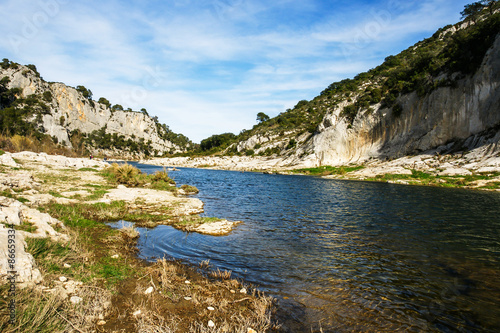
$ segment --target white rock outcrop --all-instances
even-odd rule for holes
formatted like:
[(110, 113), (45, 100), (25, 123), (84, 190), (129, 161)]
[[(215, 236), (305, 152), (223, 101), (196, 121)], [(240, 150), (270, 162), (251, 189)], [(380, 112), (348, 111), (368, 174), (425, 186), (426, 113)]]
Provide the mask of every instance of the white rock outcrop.
[[(403, 109), (399, 117), (393, 116), (391, 110), (380, 106), (370, 114), (359, 113), (350, 128), (344, 118), (339, 116), (343, 108), (341, 104), (325, 117), (319, 127), (319, 132), (311, 139), (303, 150), (312, 152), (319, 165), (342, 165), (367, 161), (371, 158), (396, 158), (426, 151), (451, 142), (459, 142), (466, 149), (473, 149), (485, 144), (498, 143), (500, 139), (497, 129), (493, 134), (487, 131), (500, 124), (500, 34), (491, 49), (487, 53), (479, 69), (475, 74), (457, 81), (455, 87), (440, 87), (422, 98), (415, 92), (399, 97), (398, 102)], [(500, 154), (500, 149), (497, 144), (489, 155)]]
[(152, 149), (162, 153), (166, 151), (183, 151), (180, 147), (167, 140), (162, 139), (158, 131), (157, 125), (153, 118), (141, 112), (116, 110), (112, 111), (108, 106), (85, 98), (81, 92), (62, 83), (48, 83), (38, 76), (26, 66), (19, 66), (15, 68), (4, 69), (0, 67), (0, 78), (6, 77), (10, 80), (6, 88), (21, 88), (21, 97), (26, 97), (32, 95), (42, 96), (45, 92), (50, 92), (51, 97), (48, 99), (42, 98), (50, 111), (43, 113), (38, 119), (35, 115), (30, 121), (34, 122), (44, 133), (56, 138), (59, 142), (68, 147), (72, 146), (69, 134), (76, 129), (82, 133), (88, 133), (105, 128), (105, 133), (123, 135), (126, 140), (130, 139), (136, 142), (142, 140), (146, 143), (150, 142)]

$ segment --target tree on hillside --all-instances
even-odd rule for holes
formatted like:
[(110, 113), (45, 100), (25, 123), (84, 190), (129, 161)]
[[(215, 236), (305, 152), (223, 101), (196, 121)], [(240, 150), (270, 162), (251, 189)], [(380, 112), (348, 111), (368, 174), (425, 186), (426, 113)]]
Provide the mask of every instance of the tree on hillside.
[(1, 66), (4, 70), (5, 69), (9, 68), (10, 64), (10, 63), (9, 59), (5, 58), (4, 57), (1, 63), (0, 64), (0, 68)]
[(235, 139), (237, 137), (232, 133), (224, 133), (217, 135), (213, 135), (210, 137), (201, 141), (200, 143), (200, 147), (202, 151), (207, 151), (215, 147), (225, 147)]
[(99, 98), (98, 102), (102, 104), (103, 104), (109, 108), (110, 108), (111, 104), (106, 98), (102, 97), (100, 98)]
[(481, 3), (487, 8), (488, 8), (490, 15), (493, 15), (494, 10), (498, 8), (500, 4), (498, 0), (482, 0)]
[(80, 85), (76, 87), (77, 92), (78, 91), (81, 92), (84, 97), (89, 100), (92, 100), (92, 94), (91, 90), (86, 88), (86, 87)]
[(35, 65), (31, 64), (29, 64), (25, 66), (27, 67), (34, 72), (37, 77), (40, 77), (40, 75)]
[(464, 10), (460, 13), (462, 15), (462, 19), (472, 20), (475, 23), (481, 11), (483, 10), (484, 6), (481, 0), (464, 6)]
[(116, 104), (112, 106), (112, 110), (114, 111), (118, 110), (122, 111), (124, 110), (122, 105)]
[(259, 112), (257, 115), (257, 120), (259, 123), (264, 122), (270, 119), (270, 117), (264, 113), (263, 112)]

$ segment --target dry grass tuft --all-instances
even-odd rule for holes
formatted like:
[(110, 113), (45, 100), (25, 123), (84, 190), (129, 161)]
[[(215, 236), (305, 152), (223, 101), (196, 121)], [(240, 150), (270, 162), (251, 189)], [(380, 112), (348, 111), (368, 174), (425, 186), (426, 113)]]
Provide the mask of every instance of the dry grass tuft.
[(135, 228), (135, 227), (131, 226), (133, 227), (124, 227), (121, 229), (120, 230), (121, 233), (123, 238), (128, 241), (129, 240), (133, 240), (139, 238), (140, 234)]
[(228, 280), (232, 278), (231, 277), (232, 272), (227, 270), (223, 270), (222, 272), (219, 268), (216, 269), (218, 270), (212, 271), (209, 273), (211, 277), (218, 279), (224, 280)]

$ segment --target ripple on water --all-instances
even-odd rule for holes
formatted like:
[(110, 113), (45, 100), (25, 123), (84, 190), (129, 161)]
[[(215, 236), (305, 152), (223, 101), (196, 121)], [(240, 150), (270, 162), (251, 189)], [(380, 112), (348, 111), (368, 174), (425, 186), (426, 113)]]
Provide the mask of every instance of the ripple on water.
[[(178, 184), (192, 184), (201, 190), (198, 196), (205, 204), (205, 215), (243, 221), (230, 236), (218, 237), (184, 233), (167, 226), (160, 226), (152, 230), (142, 230), (139, 242), (140, 255), (146, 258), (167, 256), (195, 263), (208, 259), (216, 267), (233, 271), (234, 275), (254, 284), (279, 298), (285, 313), (281, 318), (292, 331), (308, 331), (321, 325), (325, 331), (444, 331), (495, 332), (500, 329), (500, 196), (496, 193), (405, 186), (377, 183), (325, 180), (320, 178), (180, 168), (175, 177)], [(146, 172), (154, 172), (161, 167), (138, 165)]]

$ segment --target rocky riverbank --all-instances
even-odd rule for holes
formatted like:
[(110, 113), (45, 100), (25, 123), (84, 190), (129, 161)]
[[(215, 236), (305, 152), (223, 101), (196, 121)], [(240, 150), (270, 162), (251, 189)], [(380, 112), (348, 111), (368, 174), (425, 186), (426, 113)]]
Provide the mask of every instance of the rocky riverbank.
[[(150, 188), (150, 182), (138, 187), (118, 185), (105, 176), (109, 163), (96, 160), (23, 152), (14, 154), (6, 153), (0, 156), (0, 292), (1, 296), (0, 331), (7, 332), (58, 331), (63, 332), (132, 332), (137, 331), (204, 332), (214, 328), (222, 332), (236, 332), (265, 331), (271, 328), (272, 300), (245, 286), (241, 282), (231, 278), (231, 272), (211, 271), (209, 263), (202, 263), (201, 267), (195, 268), (164, 260), (149, 264), (136, 258), (136, 240), (139, 235), (135, 228), (111, 229), (105, 222), (121, 220), (136, 221), (140, 226), (153, 227), (159, 224), (168, 224), (183, 230), (218, 235), (229, 233), (236, 223), (214, 218), (203, 218), (196, 215), (203, 212), (203, 203), (198, 199), (186, 196), (192, 188), (167, 185), (166, 190)], [(15, 257), (15, 297), (8, 293), (11, 288), (9, 257), (13, 252)], [(9, 323), (8, 302), (14, 300), (17, 314), (15, 324)], [(15, 234), (15, 251), (8, 252), (9, 234)]]
[(500, 190), (500, 154), (495, 143), (484, 145), (468, 151), (457, 151), (452, 143), (419, 154), (390, 160), (372, 159), (364, 161), (353, 161), (347, 165), (340, 165), (324, 166), (315, 161), (309, 159), (303, 160), (291, 157), (286, 158), (255, 156), (214, 156), (162, 158), (141, 161), (141, 163), (171, 167), (207, 168), (225, 170), (250, 171), (258, 171), (267, 173), (320, 175), (328, 178), (379, 181), (384, 181), (402, 184), (464, 187), (488, 190)]

